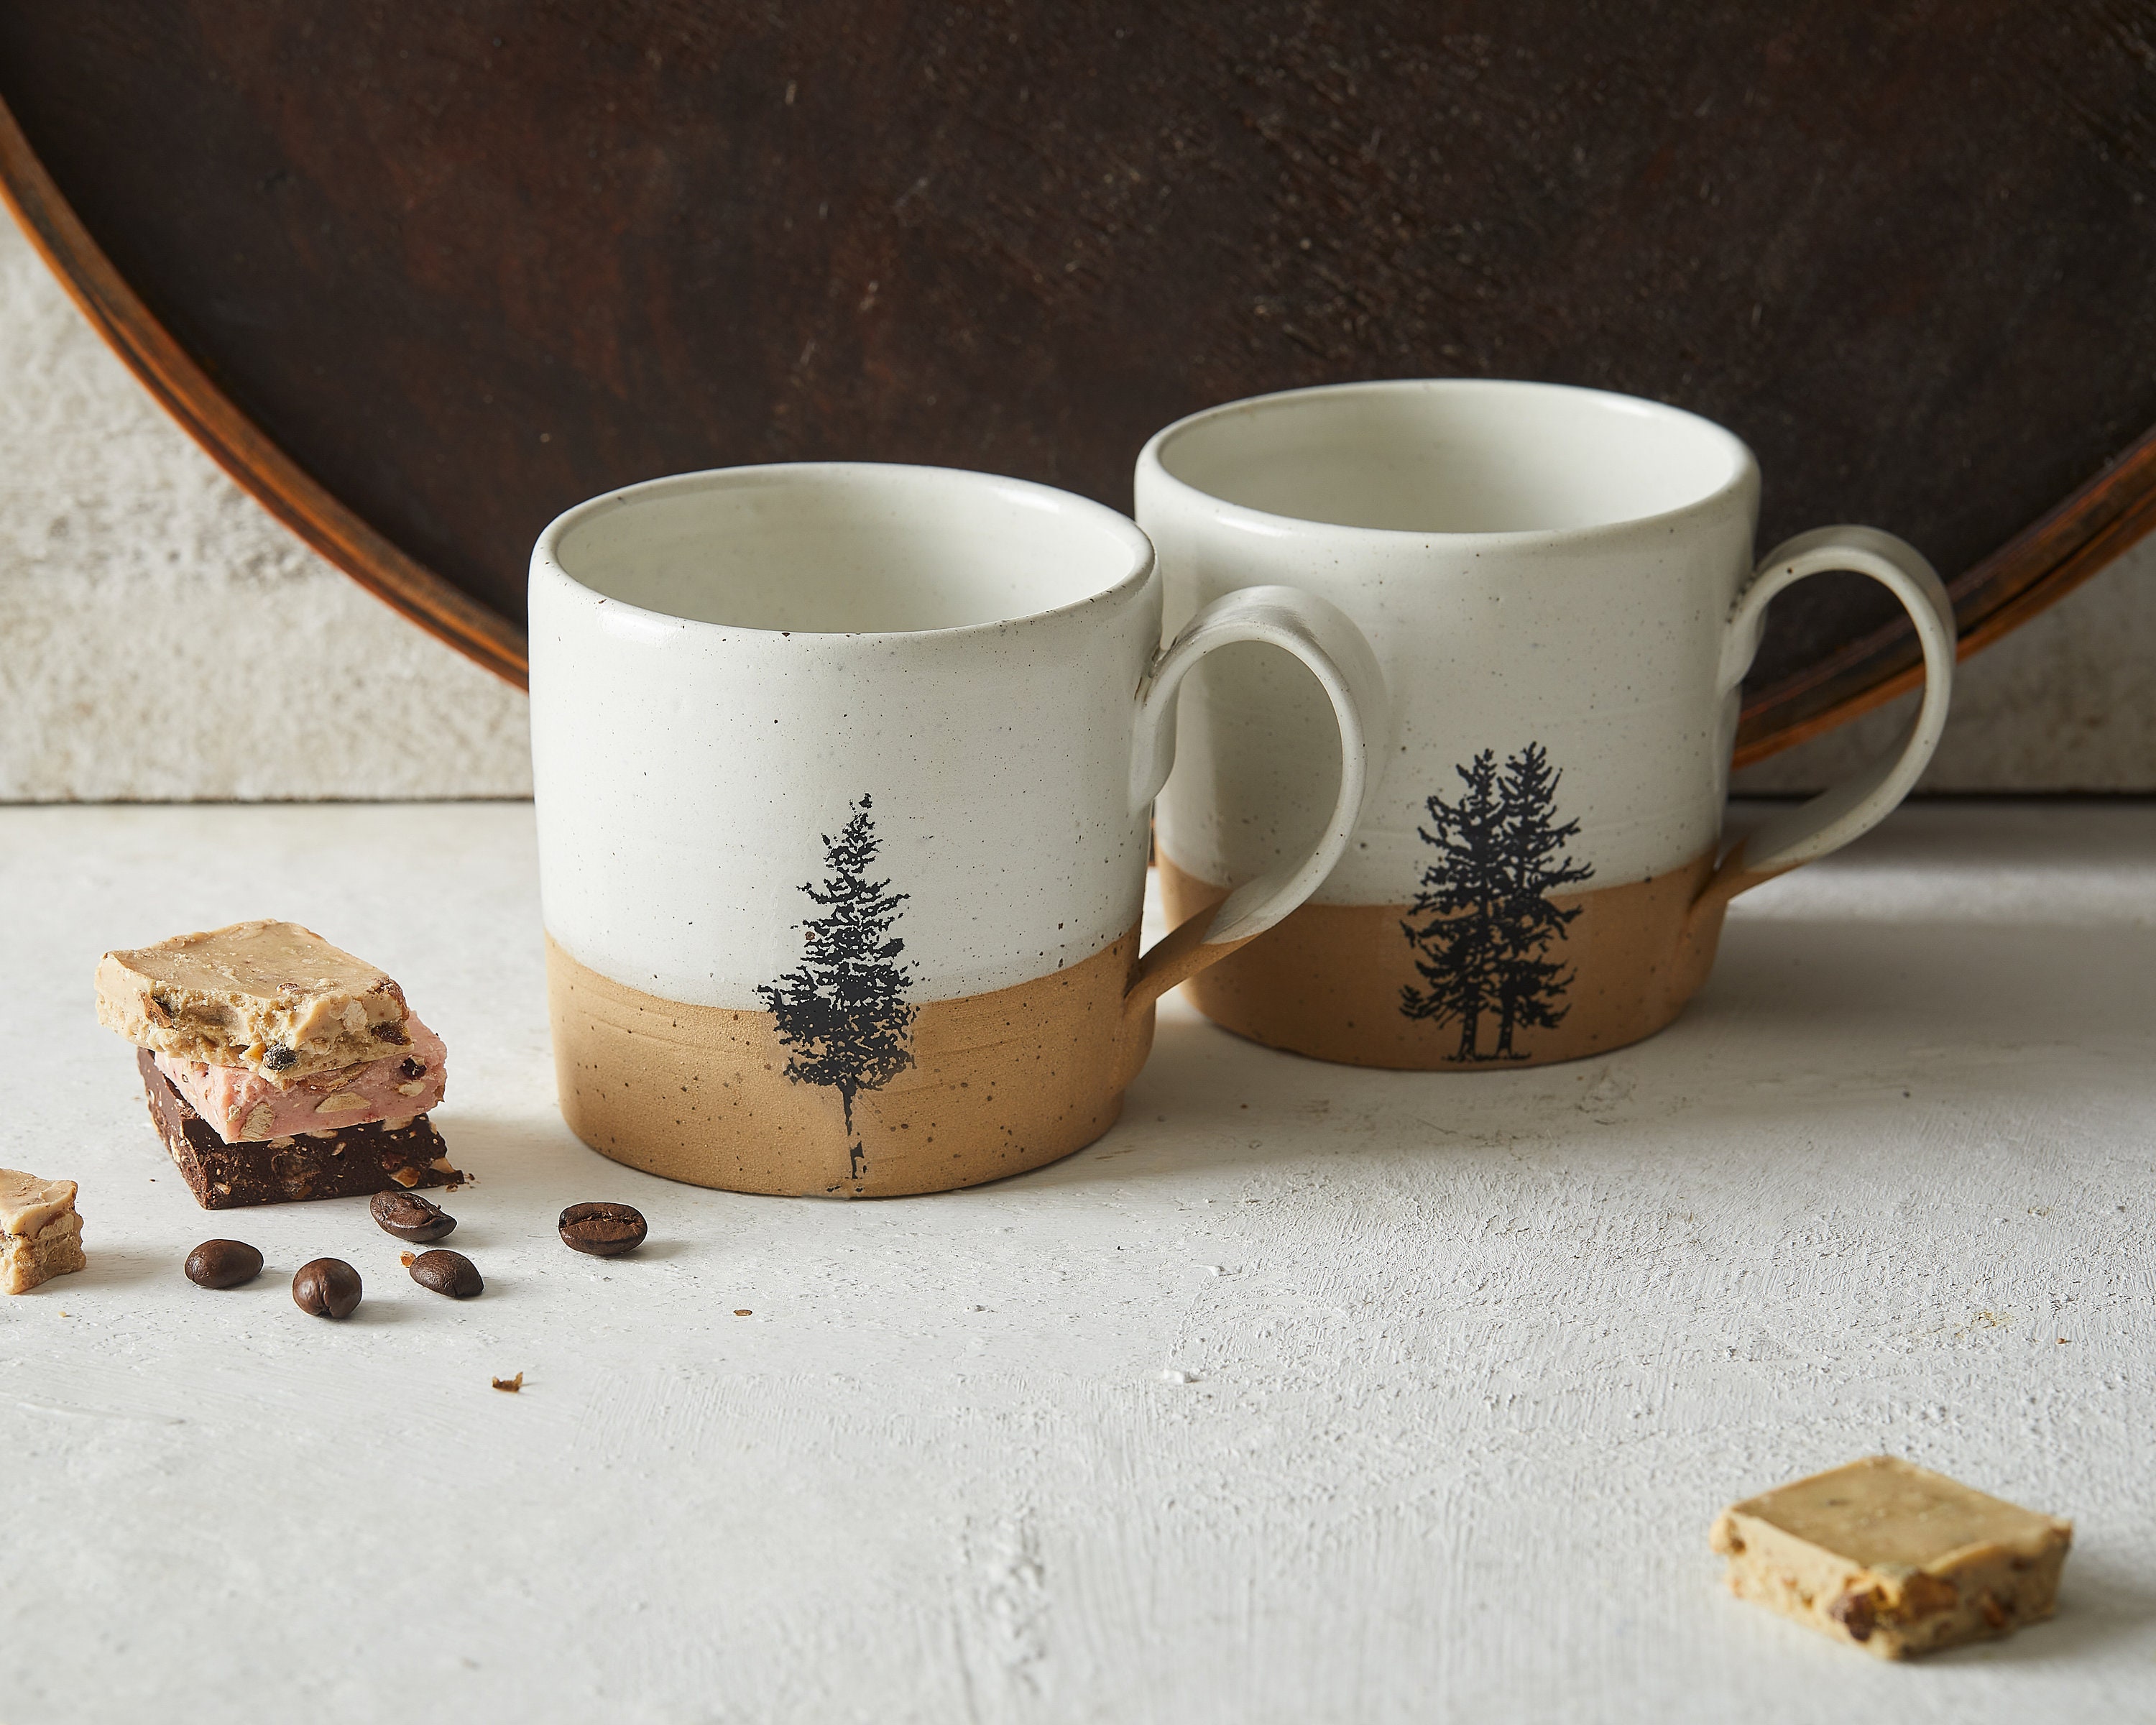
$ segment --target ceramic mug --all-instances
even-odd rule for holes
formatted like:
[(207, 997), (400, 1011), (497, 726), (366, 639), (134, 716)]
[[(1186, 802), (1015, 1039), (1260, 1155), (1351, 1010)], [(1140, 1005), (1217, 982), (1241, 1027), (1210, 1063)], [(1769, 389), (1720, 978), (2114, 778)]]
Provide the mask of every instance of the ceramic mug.
[[(1152, 437), (1137, 467), (1137, 518), (1155, 542), (1168, 588), (1167, 626), (1245, 585), (1288, 583), (1339, 605), (1377, 649), (1390, 698), (1387, 723), (1373, 735), (1378, 787), (1342, 860), (1302, 910), (1188, 986), (1205, 1014), (1255, 1040), (1338, 1062), (1414, 1069), (1486, 1067), (1575, 1059), (1635, 1041), (1667, 1024), (1707, 977), (1730, 898), (1861, 834), (1901, 801), (1932, 756), (1946, 716), (1956, 638), (1948, 596), (1926, 559), (1898, 538), (1861, 526), (1804, 533), (1753, 564), (1759, 470), (1739, 439), (1702, 418), (1644, 400), (1554, 385), (1452, 380), (1371, 383), (1286, 393), (1199, 413)], [(1892, 591), (1916, 624), (1927, 678), (1921, 708), (1898, 752), (1725, 849), (1722, 824), (1743, 678), (1758, 648), (1768, 602), (1799, 579), (1824, 571), (1861, 571)], [(1157, 809), (1158, 854), (1171, 916), (1188, 917), (1317, 829), (1332, 744), (1301, 679), (1285, 666), (1232, 652), (1207, 662), (1183, 701), (1181, 756)]]
[[(1205, 608), (1162, 649), (1162, 586), (1146, 536), (1111, 509), (1038, 485), (948, 470), (834, 463), (744, 468), (665, 478), (599, 497), (560, 516), (537, 540), (530, 574), (531, 725), (552, 1034), (565, 1119), (592, 1148), (649, 1172), (705, 1185), (764, 1193), (887, 1195), (954, 1188), (1038, 1167), (1105, 1132), (1149, 1050), (1158, 996), (1269, 927), (1306, 897), (1339, 859), (1367, 790), (1365, 729), (1383, 703), (1369, 646), (1329, 603), (1287, 588), (1240, 590)], [(1332, 808), (1298, 853), (1277, 858), (1142, 957), (1137, 947), (1152, 800), (1172, 765), (1177, 691), (1198, 661), (1230, 643), (1295, 659), (1323, 687), (1335, 733), (1315, 796)]]

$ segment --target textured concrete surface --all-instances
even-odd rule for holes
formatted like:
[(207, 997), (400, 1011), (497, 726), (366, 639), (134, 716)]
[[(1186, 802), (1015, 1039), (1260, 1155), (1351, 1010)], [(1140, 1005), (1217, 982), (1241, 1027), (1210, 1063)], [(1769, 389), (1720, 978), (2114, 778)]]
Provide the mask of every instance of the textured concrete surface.
[(0, 801), (525, 796), (531, 788), (525, 698), (392, 612), (307, 549), (223, 475), (151, 399), (76, 311), (10, 220), (0, 217)]
[[(89, 1270), (0, 1305), (0, 1441), (13, 1538), (0, 1577), (8, 1725), (118, 1725), (149, 1718), (671, 1722), (990, 1720), (1214, 1725), (1408, 1721), (2150, 1722), (2156, 1703), (2156, 806), (1908, 809), (1850, 851), (1738, 901), (1711, 983), (1669, 1031), (1612, 1057), (1528, 1071), (1403, 1075), (1322, 1065), (1241, 1043), (1172, 999), (1120, 1125), (1095, 1146), (1039, 1173), (960, 1194), (860, 1204), (754, 1199), (667, 1184), (583, 1150), (559, 1122), (547, 1051), (530, 808), (18, 809), (0, 813), (0, 1040), (37, 1052), (11, 1091), (3, 1161), (80, 1180)], [(99, 950), (249, 914), (294, 916), (390, 968), (451, 1050), (441, 1128), (478, 1185), (444, 1198), (487, 1291), (459, 1305), (416, 1288), (359, 1199), (207, 1214), (194, 1209), (146, 1125), (129, 1049), (94, 1022), (89, 979)], [(1723, 1503), (1805, 1472), (1887, 1450), (2077, 1522), (2057, 1620), (1912, 1669), (1888, 1666), (1726, 1595), (1706, 1532)], [(588, 1198), (634, 1202), (653, 1224), (643, 1253), (609, 1263), (573, 1257), (552, 1235), (561, 1207)], [(325, 1253), (359, 1268), (367, 1300), (342, 1326), (295, 1310), (292, 1271)], [(250, 1287), (211, 1294), (181, 1278), (186, 1251), (216, 1235), (255, 1243), (269, 1266)]]
[[(303, 547), (215, 468), (146, 397), (80, 317), (10, 222), (0, 221), (0, 801), (517, 796), (530, 789), (524, 699), (399, 619)], [(1926, 790), (2156, 789), (2156, 546), (2148, 543), (2020, 634), (1964, 668), (1958, 706)], [(1815, 788), (1900, 734), (1892, 709), (1755, 768), (1739, 783), (1760, 792)]]

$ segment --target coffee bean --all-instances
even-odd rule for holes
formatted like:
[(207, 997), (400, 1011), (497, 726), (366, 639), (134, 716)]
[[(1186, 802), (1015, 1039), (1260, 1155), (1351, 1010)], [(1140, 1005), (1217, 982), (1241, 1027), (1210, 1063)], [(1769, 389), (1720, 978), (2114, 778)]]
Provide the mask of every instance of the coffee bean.
[(311, 1315), (341, 1319), (349, 1316), (362, 1301), (362, 1283), (359, 1275), (348, 1263), (331, 1258), (320, 1258), (304, 1265), (293, 1278), (293, 1296), (295, 1304)]
[(630, 1205), (609, 1203), (586, 1203), (572, 1205), (562, 1213), (557, 1224), (561, 1240), (572, 1249), (589, 1255), (610, 1257), (629, 1253), (644, 1243), (649, 1230), (644, 1217)]
[(264, 1264), (262, 1254), (250, 1245), (232, 1240), (217, 1239), (203, 1242), (190, 1253), (184, 1264), (185, 1275), (198, 1286), (215, 1289), (227, 1289), (241, 1286), (255, 1278)]
[(370, 1214), (379, 1226), (396, 1237), (410, 1241), (425, 1243), (444, 1239), (457, 1227), (456, 1220), (430, 1201), (412, 1193), (384, 1191), (374, 1194), (370, 1202)]
[(485, 1286), (480, 1272), (472, 1261), (459, 1253), (445, 1249), (438, 1249), (420, 1255), (411, 1263), (409, 1272), (414, 1281), (432, 1291), (459, 1300), (473, 1298), (482, 1293)]

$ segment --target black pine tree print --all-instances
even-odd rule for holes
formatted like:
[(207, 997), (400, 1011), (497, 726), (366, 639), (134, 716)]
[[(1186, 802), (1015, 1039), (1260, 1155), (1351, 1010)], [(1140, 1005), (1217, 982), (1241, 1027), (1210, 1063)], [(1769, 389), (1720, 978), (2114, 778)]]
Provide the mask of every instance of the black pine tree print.
[[(1440, 855), (1427, 867), (1410, 911), (1423, 921), (1401, 924), (1427, 986), (1403, 988), (1402, 1012), (1410, 1018), (1460, 1025), (1459, 1060), (1524, 1059), (1513, 1045), (1516, 1028), (1554, 1029), (1562, 1022), (1573, 973), (1548, 954), (1580, 909), (1559, 909), (1548, 895), (1593, 877), (1593, 869), (1565, 854), (1565, 846), (1579, 831), (1578, 820), (1556, 824), (1553, 811), (1559, 778), (1541, 745), (1532, 742), (1498, 768), (1493, 751), (1485, 749), (1467, 766), (1455, 768), (1466, 789), (1455, 803), (1434, 793), (1425, 803), (1435, 829), (1418, 829)], [(1486, 1054), (1480, 1045), (1485, 1019), (1496, 1019), (1495, 1046)]]
[(1531, 742), (1519, 755), (1507, 758), (1499, 797), (1505, 813), (1500, 849), (1507, 888), (1497, 971), (1500, 1015), (1496, 1059), (1516, 1058), (1512, 1042), (1515, 1027), (1555, 1029), (1564, 1016), (1563, 999), (1573, 978), (1570, 969), (1545, 956), (1553, 942), (1564, 940), (1566, 928), (1580, 913), (1580, 906), (1560, 911), (1548, 895), (1592, 878), (1594, 869), (1564, 855), (1566, 844), (1579, 832), (1578, 820), (1554, 824), (1556, 791), (1561, 774), (1551, 768), (1545, 749)]
[(869, 878), (880, 846), (870, 817), (871, 797), (864, 793), (839, 836), (824, 835), (828, 873), (821, 886), (804, 882), (800, 890), (826, 913), (803, 924), (807, 948), (801, 965), (757, 990), (774, 1018), (780, 1041), (792, 1051), (784, 1072), (793, 1081), (836, 1089), (841, 1096), (852, 1173), (857, 1178), (865, 1170), (865, 1149), (854, 1133), (851, 1111), (859, 1092), (879, 1089), (913, 1064), (909, 1035), (916, 1009), (903, 996), (913, 979), (910, 970), (897, 963), (905, 943), (891, 934), (909, 894), (890, 892), (890, 880)]
[(1456, 1020), (1460, 1025), (1460, 1060), (1476, 1060), (1481, 1019), (1496, 1004), (1496, 937), (1502, 892), (1496, 862), (1502, 818), (1493, 752), (1484, 750), (1470, 766), (1455, 768), (1466, 788), (1455, 804), (1432, 793), (1425, 803), (1435, 831), (1419, 828), (1421, 837), (1440, 854), (1425, 870), (1411, 912), (1429, 921), (1402, 922), (1402, 929), (1416, 952), (1415, 966), (1429, 986), (1403, 988), (1402, 1011), (1411, 1019), (1430, 1019), (1440, 1026)]

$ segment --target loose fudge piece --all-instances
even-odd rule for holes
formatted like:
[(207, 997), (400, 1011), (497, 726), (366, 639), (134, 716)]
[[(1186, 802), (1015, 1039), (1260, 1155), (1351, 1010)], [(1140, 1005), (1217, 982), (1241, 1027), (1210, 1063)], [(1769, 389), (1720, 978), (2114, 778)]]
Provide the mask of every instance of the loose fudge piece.
[(408, 1009), (401, 988), (385, 973), (295, 923), (257, 920), (170, 939), (144, 948), (107, 952), (96, 970), (99, 1019), (139, 1046), (178, 1059), (254, 1071), (280, 1090), (317, 1074), (370, 1062), (408, 1046)]
[(80, 1244), (81, 1221), (74, 1207), (78, 1189), (74, 1181), (49, 1180), (20, 1171), (0, 1169), (0, 1292), (21, 1294), (57, 1276), (84, 1270), (86, 1262)]
[(408, 1047), (366, 1064), (315, 1076), (283, 1088), (246, 1067), (216, 1065), (159, 1053), (155, 1063), (178, 1092), (228, 1142), (262, 1141), (331, 1127), (378, 1121), (398, 1124), (429, 1111), (442, 1101), (445, 1086), (445, 1048), (441, 1040), (413, 1014), (408, 1014), (403, 1027), (409, 1037)]
[(1873, 1456), (1808, 1477), (1734, 1505), (1717, 1517), (1710, 1536), (1713, 1549), (1727, 1556), (1730, 1590), (1885, 1658), (1897, 1659), (2005, 1634), (2051, 1614), (2072, 1529), (2070, 1522), (2025, 1510), (1895, 1457)]
[(398, 1124), (376, 1122), (330, 1127), (264, 1141), (228, 1143), (178, 1093), (146, 1049), (137, 1057), (153, 1125), (201, 1207), (213, 1210), (266, 1204), (368, 1194), (379, 1191), (462, 1184), (469, 1178), (452, 1165), (441, 1137), (424, 1115)]

